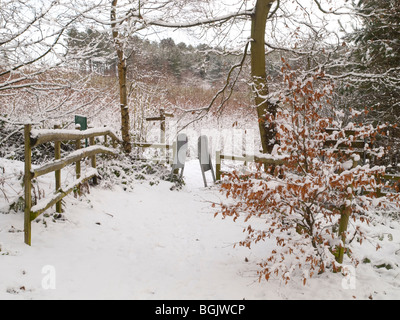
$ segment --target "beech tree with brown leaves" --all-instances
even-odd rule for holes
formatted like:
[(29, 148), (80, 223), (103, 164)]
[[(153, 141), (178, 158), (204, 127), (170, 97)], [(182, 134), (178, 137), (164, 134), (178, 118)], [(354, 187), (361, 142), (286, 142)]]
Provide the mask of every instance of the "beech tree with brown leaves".
[[(368, 238), (367, 226), (375, 219), (377, 212), (400, 207), (399, 195), (388, 193), (383, 196), (380, 191), (389, 186), (380, 179), (385, 173), (385, 167), (373, 166), (368, 163), (361, 163), (360, 153), (373, 157), (383, 156), (383, 148), (373, 148), (371, 144), (380, 128), (374, 128), (353, 122), (344, 127), (335, 117), (322, 117), (324, 109), (330, 104), (330, 97), (334, 89), (331, 84), (318, 82), (324, 76), (322, 70), (307, 78), (298, 77), (286, 64), (283, 70), (287, 87), (280, 97), (284, 106), (274, 120), (279, 142), (272, 155), (285, 160), (285, 164), (273, 166), (267, 172), (260, 168), (243, 177), (236, 171), (222, 182), (221, 191), (230, 201), (220, 204), (219, 212), (223, 217), (244, 218), (244, 222), (265, 220), (265, 227), (261, 229), (248, 225), (245, 230), (247, 237), (238, 245), (250, 248), (253, 244), (270, 239), (275, 239), (276, 245), (272, 251), (266, 254), (266, 258), (260, 265), (259, 276), (268, 280), (273, 275), (281, 276), (285, 282), (289, 281), (295, 272), (300, 272), (304, 283), (310, 278), (327, 270), (339, 271), (344, 263), (357, 266), (358, 262), (351, 254), (351, 243), (355, 241), (361, 244)], [(369, 141), (361, 150), (356, 148), (358, 141)], [(354, 116), (358, 116), (359, 112), (353, 112)]]

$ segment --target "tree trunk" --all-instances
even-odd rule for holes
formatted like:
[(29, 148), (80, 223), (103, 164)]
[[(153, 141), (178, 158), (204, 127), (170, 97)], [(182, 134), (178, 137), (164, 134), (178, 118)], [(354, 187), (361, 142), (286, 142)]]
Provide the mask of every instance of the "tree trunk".
[(252, 16), (252, 29), (251, 36), (252, 40), (251, 47), (251, 70), (253, 82), (253, 89), (255, 96), (255, 101), (259, 122), (259, 128), (263, 151), (263, 153), (271, 153), (275, 144), (276, 133), (274, 127), (273, 120), (276, 115), (276, 106), (270, 103), (266, 98), (269, 92), (266, 71), (265, 40), (266, 24), (271, 7), (275, 0), (257, 0), (255, 10)]
[(116, 20), (116, 7), (119, 0), (113, 0), (112, 3), (111, 15), (111, 19), (112, 33), (117, 54), (118, 58), (118, 71), (119, 85), (120, 97), (121, 119), (121, 125), (122, 139), (123, 149), (125, 153), (129, 154), (132, 150), (132, 145), (130, 139), (130, 118), (128, 105), (127, 86), (127, 67), (122, 44), (120, 43)]

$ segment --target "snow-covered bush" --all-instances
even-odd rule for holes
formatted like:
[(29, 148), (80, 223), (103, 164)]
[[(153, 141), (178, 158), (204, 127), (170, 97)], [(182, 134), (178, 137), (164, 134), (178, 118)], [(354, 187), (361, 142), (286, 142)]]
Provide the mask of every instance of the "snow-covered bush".
[(172, 183), (171, 190), (179, 189), (184, 185), (184, 181), (173, 176), (171, 177), (171, 170), (170, 166), (155, 162), (138, 160), (133, 157), (127, 156), (121, 153), (118, 157), (104, 158), (97, 168), (100, 176), (100, 185), (105, 188), (111, 188), (115, 185), (119, 185), (123, 187), (125, 191), (133, 191), (136, 183), (145, 183), (151, 186), (158, 185), (162, 181), (168, 181)]
[[(329, 269), (334, 272), (339, 271), (343, 263), (357, 265), (359, 263), (351, 253), (350, 245), (354, 240), (361, 244), (368, 236), (367, 229), (377, 212), (391, 208), (399, 208), (399, 197), (395, 193), (382, 196), (381, 192), (386, 186), (381, 178), (385, 172), (385, 167), (361, 164), (360, 157), (356, 151), (364, 151), (371, 157), (383, 156), (383, 148), (373, 149), (371, 143), (377, 132), (374, 128), (360, 124), (351, 123), (344, 127), (336, 119), (321, 116), (329, 101), (333, 88), (330, 84), (317, 85), (322, 73), (316, 74), (307, 79), (299, 79), (287, 66), (285, 72), (285, 81), (287, 88), (281, 98), (283, 109), (279, 111), (275, 119), (277, 139), (279, 143), (273, 152), (280, 157), (285, 156), (285, 164), (272, 166), (267, 169), (261, 167), (246, 176), (234, 173), (223, 180), (220, 191), (229, 199), (220, 205), (219, 214), (237, 219), (243, 215), (246, 223), (252, 218), (265, 220), (265, 227), (261, 228), (248, 225), (245, 230), (247, 237), (238, 245), (250, 248), (254, 244), (270, 238), (276, 240), (276, 246), (266, 255), (266, 259), (261, 263), (260, 278), (268, 279), (274, 275), (282, 277), (286, 283), (296, 274), (303, 279), (304, 283), (310, 278)], [(355, 150), (355, 144), (361, 140), (370, 142), (364, 146), (364, 150)]]

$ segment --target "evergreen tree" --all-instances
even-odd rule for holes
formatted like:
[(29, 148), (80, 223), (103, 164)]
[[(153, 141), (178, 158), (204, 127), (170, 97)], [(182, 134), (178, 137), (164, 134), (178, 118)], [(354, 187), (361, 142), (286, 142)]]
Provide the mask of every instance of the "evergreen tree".
[(99, 30), (95, 30), (88, 28), (84, 31), (79, 31), (75, 28), (70, 28), (67, 33), (67, 43), (69, 58), (76, 62), (77, 66), (82, 70), (90, 72), (98, 72), (103, 74), (115, 67), (116, 63), (112, 44), (109, 40), (109, 34), (100, 32)]
[(361, 0), (354, 6), (362, 22), (362, 26), (351, 34), (349, 38), (356, 46), (352, 54), (350, 73), (350, 82), (346, 83), (346, 93), (351, 97), (349, 106), (362, 108), (367, 107), (374, 110), (371, 114), (372, 119), (380, 121), (388, 121), (394, 123), (398, 123), (400, 115), (400, 4), (399, 0)]

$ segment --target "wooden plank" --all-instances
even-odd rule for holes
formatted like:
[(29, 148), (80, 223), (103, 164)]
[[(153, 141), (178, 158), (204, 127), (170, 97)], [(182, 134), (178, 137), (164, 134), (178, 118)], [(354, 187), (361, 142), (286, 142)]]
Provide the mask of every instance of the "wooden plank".
[(34, 170), (33, 173), (33, 178), (36, 178), (45, 174), (50, 173), (57, 170), (60, 170), (71, 164), (76, 162), (84, 158), (93, 156), (101, 153), (115, 155), (119, 153), (115, 150), (101, 146), (92, 146), (90, 147), (81, 149), (72, 153), (64, 158), (65, 159), (56, 160)]
[(146, 121), (163, 121), (167, 118), (163, 117), (149, 117), (151, 118), (146, 118)]
[(164, 116), (154, 117), (152, 117), (146, 118), (146, 121), (165, 121), (167, 117), (172, 118), (175, 116), (172, 114), (164, 114)]
[(165, 164), (163, 163), (169, 164), (173, 162), (173, 159), (167, 158), (169, 159), (163, 158), (143, 158), (135, 157), (134, 160), (136, 161), (147, 162), (158, 163)]
[[(351, 148), (356, 149), (364, 149), (365, 145), (365, 142), (361, 140), (358, 140), (351, 142), (350, 146), (349, 144), (345, 142), (341, 143), (336, 147), (339, 149), (347, 149)], [(324, 144), (324, 148), (329, 148), (334, 146), (338, 143), (337, 142), (336, 140), (326, 140)]]
[(251, 158), (247, 157), (247, 161), (251, 162), (252, 161), (256, 162), (257, 163), (261, 163), (269, 165), (284, 165), (287, 161), (284, 159), (271, 159), (255, 156), (253, 161)]
[(248, 161), (248, 158), (241, 156), (228, 155), (224, 155), (220, 154), (220, 159), (236, 161), (244, 161), (242, 162)]
[[(351, 136), (355, 136), (361, 131), (354, 130), (345, 130), (345, 136), (347, 137)], [(342, 129), (332, 128), (326, 128), (325, 131), (329, 134), (333, 134), (334, 131), (338, 132), (342, 131)]]
[(134, 142), (132, 145), (135, 147), (146, 148), (167, 149), (168, 150), (173, 148), (173, 146), (171, 145), (166, 144), (152, 143), (143, 142), (143, 143), (138, 142)]
[(103, 129), (91, 129), (84, 131), (59, 129), (55, 130), (34, 130), (31, 135), (31, 148), (36, 147), (42, 144), (50, 142), (56, 142), (71, 141), (80, 139), (88, 139), (92, 137), (95, 137), (107, 135), (111, 137), (115, 141), (122, 143), (121, 139), (117, 137), (118, 136), (109, 129), (105, 128)]
[(400, 176), (396, 175), (394, 175), (386, 174), (388, 175), (384, 175), (384, 179), (387, 180), (391, 180), (400, 181)]
[(283, 159), (273, 159), (265, 158), (257, 156), (244, 156), (224, 155), (220, 155), (220, 159), (236, 161), (248, 162), (252, 162), (261, 163), (269, 165), (281, 165), (285, 164), (286, 161)]

